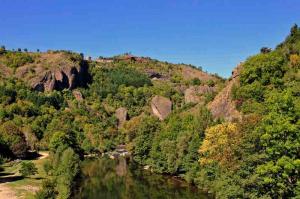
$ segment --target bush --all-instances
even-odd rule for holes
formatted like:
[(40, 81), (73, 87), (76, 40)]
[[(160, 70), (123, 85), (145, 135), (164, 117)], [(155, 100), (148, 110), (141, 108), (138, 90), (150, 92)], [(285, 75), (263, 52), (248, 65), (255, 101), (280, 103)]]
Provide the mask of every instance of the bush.
[(198, 78), (193, 78), (191, 82), (192, 82), (192, 85), (201, 85), (201, 80)]
[(209, 81), (208, 79), (207, 85), (211, 87), (212, 87), (216, 84), (215, 83), (214, 81), (210, 79)]
[(34, 163), (30, 162), (22, 162), (21, 165), (21, 167), (19, 171), (23, 177), (26, 177), (31, 175), (35, 175), (38, 171)]
[(46, 180), (44, 181), (43, 182), (42, 187), (35, 195), (35, 199), (55, 199), (57, 195), (57, 192), (55, 190), (55, 181), (51, 180)]

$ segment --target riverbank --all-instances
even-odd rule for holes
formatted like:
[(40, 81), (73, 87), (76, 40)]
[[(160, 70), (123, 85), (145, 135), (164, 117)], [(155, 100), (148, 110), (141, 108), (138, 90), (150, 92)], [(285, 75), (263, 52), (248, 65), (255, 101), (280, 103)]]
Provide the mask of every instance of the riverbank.
[[(29, 198), (33, 198), (35, 192), (38, 191), (41, 186), (42, 182), (47, 176), (43, 168), (44, 163), (49, 154), (48, 152), (44, 151), (39, 153), (39, 157), (32, 160), (28, 160), (12, 161), (4, 164), (3, 167), (4, 170), (0, 172), (0, 198), (7, 199), (17, 199), (21, 198), (25, 199)], [(25, 162), (27, 161), (32, 161), (38, 169), (38, 173), (36, 175), (24, 178), (18, 173), (20, 168), (21, 162)]]

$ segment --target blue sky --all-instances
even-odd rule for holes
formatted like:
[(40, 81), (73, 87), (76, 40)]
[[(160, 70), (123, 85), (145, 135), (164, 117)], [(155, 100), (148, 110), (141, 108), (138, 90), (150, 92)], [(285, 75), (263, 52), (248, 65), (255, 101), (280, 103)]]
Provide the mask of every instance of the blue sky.
[(80, 52), (95, 57), (99, 55), (108, 56), (129, 52), (137, 55), (148, 56), (161, 60), (176, 63), (185, 63), (199, 66), (211, 73), (217, 73), (227, 78), (235, 66), (249, 56), (257, 53), (262, 46), (274, 47), (285, 38), (294, 22), (300, 24), (300, 0), (146, 0), (31, 0), (0, 0), (0, 43), (8, 48), (27, 48), (31, 50), (65, 49)]

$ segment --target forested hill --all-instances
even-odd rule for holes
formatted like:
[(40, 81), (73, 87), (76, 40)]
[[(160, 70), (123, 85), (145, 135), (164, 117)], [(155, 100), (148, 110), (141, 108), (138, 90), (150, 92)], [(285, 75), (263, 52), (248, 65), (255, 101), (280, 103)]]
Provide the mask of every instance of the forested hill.
[[(4, 47), (0, 47), (0, 162), (26, 157), (28, 150), (51, 150), (50, 161), (46, 167), (52, 177), (39, 194), (40, 199), (50, 194), (49, 198), (56, 196), (60, 198), (69, 198), (72, 192), (73, 180), (79, 172), (76, 165), (83, 154), (102, 153), (111, 150), (124, 143), (136, 162), (142, 165), (148, 165), (155, 172), (180, 176), (189, 182), (215, 193), (217, 198), (287, 198), (300, 197), (299, 171), (300, 167), (299, 151), (300, 143), (299, 119), (300, 107), (299, 97), (300, 63), (300, 29), (295, 25), (286, 40), (274, 49), (262, 48), (259, 54), (248, 58), (235, 69), (231, 78), (225, 80), (215, 75), (209, 74), (196, 67), (183, 64), (173, 64), (152, 59), (125, 54), (109, 58), (85, 59), (84, 55), (68, 51), (30, 52), (26, 49), (8, 50)], [(64, 168), (66, 161), (70, 163), (69, 168)]]

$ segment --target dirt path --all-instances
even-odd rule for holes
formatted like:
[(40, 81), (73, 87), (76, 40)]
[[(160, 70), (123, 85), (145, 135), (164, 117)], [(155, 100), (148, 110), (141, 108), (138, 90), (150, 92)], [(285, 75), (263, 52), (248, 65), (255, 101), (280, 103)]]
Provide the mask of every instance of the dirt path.
[(40, 157), (37, 159), (43, 159), (48, 157), (49, 155), (49, 153), (47, 152), (39, 152)]
[(0, 186), (0, 198), (7, 199), (17, 199), (17, 197), (14, 190), (13, 190), (5, 184), (8, 184), (6, 183), (1, 183)]

